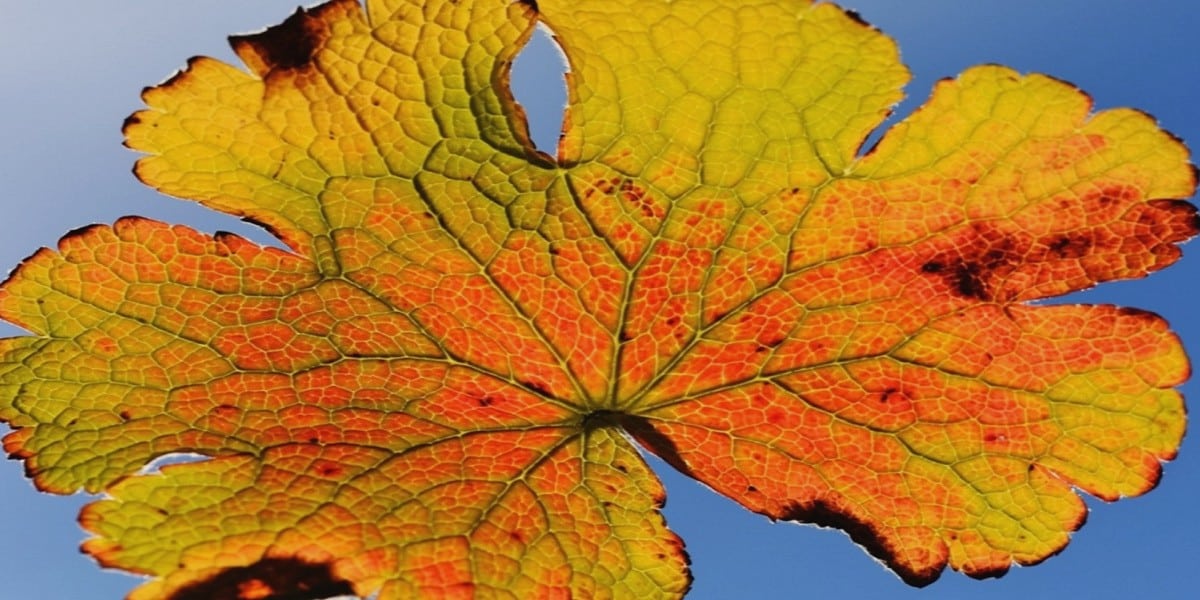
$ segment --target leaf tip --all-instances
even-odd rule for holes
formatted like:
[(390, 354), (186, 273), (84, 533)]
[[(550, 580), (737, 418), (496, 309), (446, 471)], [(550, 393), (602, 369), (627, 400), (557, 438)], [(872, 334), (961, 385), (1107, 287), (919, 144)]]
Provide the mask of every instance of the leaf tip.
[(261, 76), (273, 70), (289, 70), (303, 67), (311, 61), (319, 45), (319, 39), (312, 28), (307, 26), (304, 9), (297, 9), (296, 13), (279, 25), (254, 34), (230, 36), (228, 40), (235, 53), (257, 74)]
[(141, 123), (140, 111), (127, 116), (124, 120), (121, 127), (122, 133), (127, 133), (128, 129)]
[[(66, 233), (58, 240), (58, 248), (59, 252), (63, 252), (73, 241), (91, 236), (106, 228), (108, 226), (97, 223), (93, 223), (73, 228)], [(131, 217), (122, 217), (123, 220)]]
[(326, 22), (331, 18), (330, 13), (361, 10), (357, 0), (331, 0), (323, 4), (310, 8), (301, 7), (280, 24), (255, 33), (229, 36), (228, 40), (233, 50), (253, 72), (261, 77), (273, 71), (285, 71), (301, 69), (310, 64), (330, 34)]

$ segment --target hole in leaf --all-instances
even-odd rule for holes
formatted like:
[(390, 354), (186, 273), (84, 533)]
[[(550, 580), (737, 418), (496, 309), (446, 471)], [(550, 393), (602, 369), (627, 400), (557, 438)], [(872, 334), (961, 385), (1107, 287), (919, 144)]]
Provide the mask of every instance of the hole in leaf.
[(162, 467), (170, 465), (193, 463), (209, 459), (209, 457), (200, 454), (183, 452), (176, 452), (163, 455), (155, 458), (138, 471), (138, 475), (146, 475), (159, 473)]
[(552, 32), (543, 24), (539, 24), (531, 38), (517, 56), (512, 67), (510, 83), (514, 97), (524, 108), (527, 116), (531, 139), (537, 149), (553, 155), (560, 135), (567, 98), (564, 75), (568, 70), (566, 57), (552, 36)]

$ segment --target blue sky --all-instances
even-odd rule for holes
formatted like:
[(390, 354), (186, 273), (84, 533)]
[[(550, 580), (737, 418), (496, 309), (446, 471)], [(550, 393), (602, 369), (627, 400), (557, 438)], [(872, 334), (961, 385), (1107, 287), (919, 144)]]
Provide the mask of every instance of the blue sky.
[[(167, 77), (195, 53), (233, 60), (223, 37), (278, 22), (294, 9), (296, 0), (200, 0), (151, 1), (39, 3), (0, 1), (0, 273), (74, 227), (137, 213), (210, 231), (225, 228), (267, 242), (261, 231), (190, 204), (163, 198), (135, 181), (129, 170), (135, 155), (119, 145), (122, 118), (139, 107), (138, 91)], [(765, 521), (656, 463), (668, 489), (667, 521), (687, 542), (697, 580), (691, 599), (758, 598), (1050, 598), (1068, 595), (1091, 598), (1191, 598), (1200, 587), (1200, 519), (1194, 509), (1200, 494), (1200, 441), (1186, 439), (1179, 459), (1167, 465), (1163, 483), (1150, 495), (1109, 505), (1092, 501), (1091, 519), (1062, 554), (1034, 568), (1016, 569), (1001, 580), (975, 581), (951, 572), (923, 591), (908, 588), (838, 532)], [(1200, 26), (1200, 13), (1189, 0), (1058, 0), (1054, 1), (850, 0), (844, 3), (897, 39), (915, 78), (900, 116), (924, 99), (933, 82), (973, 64), (992, 62), (1051, 74), (1079, 85), (1094, 97), (1098, 107), (1134, 106), (1152, 113), (1171, 132), (1200, 145), (1200, 54), (1193, 39)], [(4, 598), (119, 598), (137, 582), (126, 576), (101, 570), (76, 550), (84, 533), (74, 523), (84, 497), (64, 498), (38, 494), (22, 476), (20, 463), (0, 460), (0, 579)], [(1137, 306), (1166, 316), (1193, 353), (1200, 352), (1200, 320), (1192, 311), (1200, 286), (1200, 256), (1190, 256), (1175, 267), (1139, 282), (1110, 284), (1081, 296), (1081, 301)], [(533, 115), (552, 113), (560, 82), (548, 70), (554, 59), (547, 53), (518, 89)], [(553, 116), (547, 130), (552, 139), (557, 127)], [(1198, 398), (1196, 383), (1183, 389)], [(17, 331), (0, 325), (0, 336)]]

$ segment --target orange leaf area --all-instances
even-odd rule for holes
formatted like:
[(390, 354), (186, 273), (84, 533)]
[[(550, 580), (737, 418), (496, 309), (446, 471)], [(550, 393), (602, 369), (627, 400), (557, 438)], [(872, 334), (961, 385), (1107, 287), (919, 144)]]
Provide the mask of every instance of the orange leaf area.
[[(78, 230), (26, 260), (0, 288), (0, 315), (33, 335), (0, 340), (0, 419), (13, 427), (3, 444), (46, 492), (106, 492), (82, 512), (86, 548), (101, 564), (151, 576), (132, 600), (226, 597), (248, 600), (356, 594), (381, 598), (681, 598), (691, 585), (686, 553), (659, 513), (665, 493), (633, 443), (763, 516), (840, 528), (912, 585), (930, 584), (947, 566), (980, 578), (1060, 552), (1087, 515), (1077, 490), (1108, 500), (1149, 492), (1182, 440), (1186, 415), (1178, 387), (1190, 374), (1181, 344), (1160, 317), (1130, 308), (1034, 303), (1110, 280), (1137, 278), (1171, 264), (1200, 225), (1189, 198), (1197, 184), (1184, 147), (1141, 112), (1123, 109), (1094, 113), (1087, 95), (1057, 80), (986, 65), (937, 84), (929, 101), (861, 156), (857, 149), (899, 98), (907, 74), (890, 39), (832, 4), (807, 2), (411, 0), (334, 0), (231, 43), (249, 72), (204, 57), (143, 96), (148, 107), (126, 121), (126, 144), (143, 153), (135, 173), (154, 188), (262, 224), (287, 246), (281, 250), (139, 218)], [(510, 63), (539, 22), (553, 29), (571, 65), (569, 110), (556, 158), (535, 150), (507, 85)], [(205, 459), (142, 473), (153, 459), (182, 451)]]

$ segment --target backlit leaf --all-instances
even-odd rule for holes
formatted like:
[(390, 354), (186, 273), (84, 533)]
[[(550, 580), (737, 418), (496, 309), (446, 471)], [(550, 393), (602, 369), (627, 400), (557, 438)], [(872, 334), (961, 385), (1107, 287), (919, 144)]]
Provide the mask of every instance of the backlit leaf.
[[(1124, 307), (1035, 304), (1104, 281), (1139, 277), (1172, 263), (1199, 225), (1188, 198), (1197, 184), (1185, 148), (1144, 114), (1124, 109), (1092, 114), (1088, 96), (1058, 80), (985, 65), (938, 84), (930, 100), (863, 154), (859, 148), (897, 102), (908, 76), (890, 39), (830, 3), (685, 1), (333, 0), (261, 33), (230, 38), (247, 71), (203, 57), (143, 96), (147, 106), (126, 122), (127, 145), (143, 154), (135, 173), (151, 187), (267, 226), (287, 250), (134, 217), (77, 231), (25, 261), (0, 289), (0, 316), (34, 335), (0, 340), (0, 418), (15, 428), (3, 442), (44, 491), (107, 493), (80, 516), (93, 537), (84, 548), (104, 565), (153, 576), (131, 598), (294, 598), (352, 593), (383, 598), (679, 598), (691, 583), (686, 554), (659, 514), (664, 492), (632, 441), (733, 500), (771, 518), (838, 526), (912, 585), (929, 584), (947, 565), (974, 576), (996, 575), (1057, 553), (1087, 515), (1075, 488), (1107, 500), (1147, 492), (1178, 447), (1186, 423), (1178, 386), (1189, 373), (1180, 343), (1158, 316)], [(570, 106), (556, 158), (535, 150), (507, 86), (510, 62), (540, 21), (554, 31), (570, 63)], [(180, 451), (209, 458), (138, 475), (150, 461)]]

